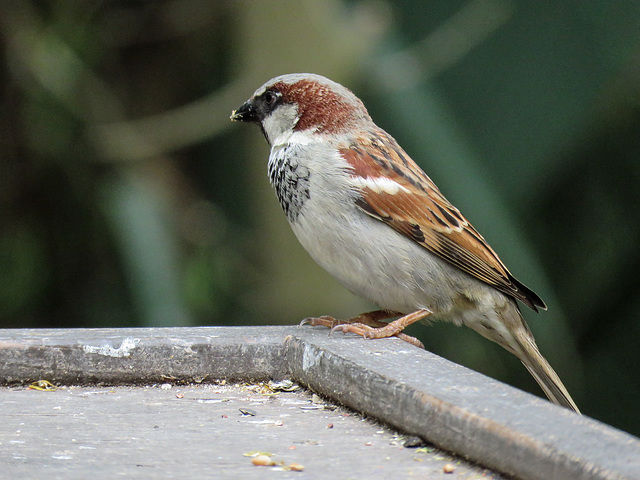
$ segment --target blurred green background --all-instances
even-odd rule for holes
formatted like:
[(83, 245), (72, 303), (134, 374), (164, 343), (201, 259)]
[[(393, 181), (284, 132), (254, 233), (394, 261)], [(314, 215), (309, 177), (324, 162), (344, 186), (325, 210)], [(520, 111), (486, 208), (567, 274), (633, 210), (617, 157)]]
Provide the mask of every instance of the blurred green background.
[[(637, 1), (416, 0), (412, 1), (226, 1), (180, 0), (145, 2), (71, 0), (34, 2), (0, 1), (0, 328), (295, 324), (308, 315), (330, 314), (347, 318), (372, 307), (343, 289), (308, 258), (289, 229), (266, 178), (267, 145), (258, 129), (230, 123), (228, 115), (265, 81), (278, 74), (303, 71), (322, 74), (348, 86), (364, 100), (376, 122), (395, 137), (489, 241), (515, 275), (541, 295), (549, 305), (548, 313), (525, 312), (542, 352), (556, 368), (584, 413), (635, 434), (640, 434), (640, 298), (637, 278), (640, 267), (640, 7)], [(411, 328), (433, 352), (539, 395), (537, 386), (516, 359), (468, 329), (438, 324)]]

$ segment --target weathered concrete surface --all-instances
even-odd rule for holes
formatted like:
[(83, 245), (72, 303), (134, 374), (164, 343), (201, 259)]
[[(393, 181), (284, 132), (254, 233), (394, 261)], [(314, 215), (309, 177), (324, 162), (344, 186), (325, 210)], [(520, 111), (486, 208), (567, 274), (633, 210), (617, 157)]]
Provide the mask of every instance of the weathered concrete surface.
[[(49, 392), (22, 389), (0, 388), (0, 477), (5, 478), (79, 479), (96, 478), (130, 478), (321, 479), (443, 478), (452, 479), (499, 479), (503, 477), (434, 449), (411, 449), (402, 447), (399, 436), (389, 429), (343, 408), (331, 409), (331, 405), (312, 396), (307, 391), (273, 393), (257, 385), (197, 385), (167, 388), (155, 387), (72, 387)], [(255, 451), (269, 452), (273, 461), (284, 465), (273, 467), (256, 467), (246, 455)], [(305, 467), (302, 472), (282, 470), (294, 462)], [(448, 462), (456, 467), (454, 473), (445, 475), (442, 470)], [(240, 410), (256, 414), (252, 416), (243, 415)]]
[(484, 376), (432, 354), (399, 341), (378, 343), (357, 338), (346, 338), (339, 342), (325, 337), (309, 339), (307, 332), (289, 340), (288, 359), (293, 378), (317, 391), (357, 410), (381, 419), (403, 431), (421, 436), (446, 449), (460, 454), (503, 472), (526, 479), (640, 479), (640, 441), (635, 437)]
[(42, 378), (65, 384), (139, 384), (165, 382), (197, 382), (224, 379), (248, 380), (291, 377), (314, 390), (357, 410), (382, 420), (403, 431), (418, 435), (435, 444), (496, 470), (527, 479), (640, 479), (640, 440), (589, 418), (580, 416), (395, 339), (369, 341), (341, 334), (328, 337), (326, 329), (285, 327), (208, 327), (196, 328), (73, 330), (0, 330), (0, 383), (27, 383)]
[(9, 384), (35, 381), (45, 376), (50, 380), (62, 384), (140, 384), (161, 383), (166, 381), (197, 382), (226, 378), (239, 380), (275, 378), (286, 374), (284, 337), (295, 329), (288, 327), (242, 327), (203, 327), (199, 328), (138, 328), (116, 329), (46, 329), (0, 330), (0, 383)]

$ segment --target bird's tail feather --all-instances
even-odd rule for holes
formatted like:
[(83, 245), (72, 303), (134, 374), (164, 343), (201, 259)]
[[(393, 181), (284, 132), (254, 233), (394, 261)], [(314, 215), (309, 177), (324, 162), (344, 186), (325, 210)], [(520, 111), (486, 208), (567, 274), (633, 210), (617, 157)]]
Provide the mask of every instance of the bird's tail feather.
[(556, 404), (571, 409), (577, 413), (581, 413), (557, 374), (551, 366), (539, 351), (531, 335), (526, 328), (524, 331), (514, 332), (514, 338), (520, 346), (521, 353), (518, 357), (546, 394), (550, 401)]
[(486, 328), (486, 324), (475, 322), (468, 322), (469, 326), (485, 337), (497, 343), (510, 352), (517, 356), (537, 382), (551, 402), (576, 412), (580, 413), (578, 408), (555, 371), (539, 351), (532, 334), (515, 302), (509, 302), (498, 312), (500, 319), (500, 324), (492, 326), (495, 328)]

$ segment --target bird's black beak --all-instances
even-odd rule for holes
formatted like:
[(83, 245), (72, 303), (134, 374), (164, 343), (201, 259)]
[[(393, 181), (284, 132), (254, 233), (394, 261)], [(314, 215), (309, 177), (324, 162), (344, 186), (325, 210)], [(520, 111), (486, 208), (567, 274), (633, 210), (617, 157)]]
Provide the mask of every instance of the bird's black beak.
[(260, 123), (260, 119), (256, 108), (250, 99), (249, 101), (246, 102), (236, 110), (233, 111), (230, 117), (231, 121), (239, 121), (253, 123)]

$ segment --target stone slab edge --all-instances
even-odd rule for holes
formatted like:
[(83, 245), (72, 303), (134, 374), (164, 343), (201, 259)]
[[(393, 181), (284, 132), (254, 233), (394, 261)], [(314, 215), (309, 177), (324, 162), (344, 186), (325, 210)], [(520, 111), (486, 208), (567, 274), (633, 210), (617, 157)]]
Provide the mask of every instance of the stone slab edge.
[(245, 381), (292, 378), (321, 394), (480, 464), (523, 479), (640, 479), (640, 440), (632, 436), (584, 416), (579, 415), (395, 339), (369, 341), (339, 334), (328, 338), (326, 329), (285, 327), (196, 327), (190, 328), (86, 329), (38, 329), (0, 330), (0, 385), (26, 384), (43, 378), (58, 384), (145, 384), (169, 382), (204, 382), (222, 379)]

